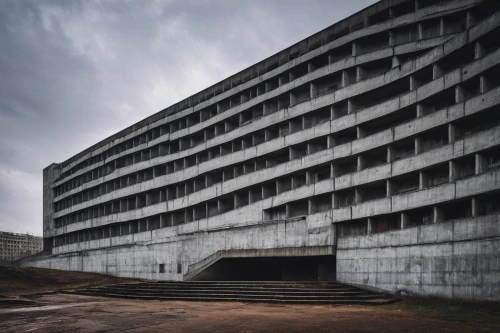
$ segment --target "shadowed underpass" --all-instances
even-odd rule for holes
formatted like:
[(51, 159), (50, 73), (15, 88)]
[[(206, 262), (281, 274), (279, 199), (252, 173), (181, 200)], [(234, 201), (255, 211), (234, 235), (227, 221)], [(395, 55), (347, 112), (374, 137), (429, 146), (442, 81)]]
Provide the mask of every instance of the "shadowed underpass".
[(335, 280), (335, 256), (308, 256), (306, 257), (275, 257), (253, 258), (223, 258), (199, 273), (193, 280), (218, 281), (300, 281)]

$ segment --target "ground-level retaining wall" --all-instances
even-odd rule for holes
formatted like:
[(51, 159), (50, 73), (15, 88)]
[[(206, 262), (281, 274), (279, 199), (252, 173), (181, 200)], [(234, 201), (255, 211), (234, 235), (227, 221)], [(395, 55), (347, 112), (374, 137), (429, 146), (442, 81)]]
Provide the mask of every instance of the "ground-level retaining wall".
[[(157, 280), (183, 280), (188, 271), (189, 266), (198, 263), (204, 259), (224, 250), (279, 249), (290, 249), (291, 251), (276, 251), (277, 255), (281, 257), (285, 253), (296, 255), (295, 248), (308, 248), (307, 255), (325, 255), (323, 249), (327, 247), (334, 248), (336, 239), (334, 226), (326, 214), (322, 220), (310, 218), (300, 218), (292, 220), (273, 221), (250, 225), (244, 225), (209, 231), (200, 230), (184, 234), (177, 232), (180, 228), (172, 227), (111, 238), (111, 246), (105, 242), (100, 249), (95, 246), (100, 240), (91, 241), (93, 246), (86, 246), (79, 250), (75, 248), (73, 253), (54, 255), (47, 258), (35, 260), (24, 265), (29, 266), (75, 271), (94, 272), (123, 277)], [(165, 273), (160, 273), (160, 264), (164, 265)]]
[(347, 283), (371, 286), (395, 293), (406, 292), (420, 295), (462, 299), (500, 301), (500, 214), (484, 216), (428, 225), (371, 235), (338, 238), (337, 247), (337, 280)]

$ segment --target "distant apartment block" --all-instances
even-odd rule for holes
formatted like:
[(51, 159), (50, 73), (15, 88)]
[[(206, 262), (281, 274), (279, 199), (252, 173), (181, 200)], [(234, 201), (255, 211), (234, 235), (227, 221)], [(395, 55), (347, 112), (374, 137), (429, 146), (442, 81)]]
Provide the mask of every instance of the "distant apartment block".
[(0, 232), (0, 260), (4, 260), (11, 261), (19, 259), (42, 251), (42, 242), (43, 238), (35, 236), (28, 234), (24, 234), (4, 232)]

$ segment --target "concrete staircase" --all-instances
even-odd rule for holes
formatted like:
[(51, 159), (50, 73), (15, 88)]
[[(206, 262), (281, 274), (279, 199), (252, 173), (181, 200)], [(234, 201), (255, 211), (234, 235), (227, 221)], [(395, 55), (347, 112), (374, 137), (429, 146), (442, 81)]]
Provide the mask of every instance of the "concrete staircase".
[(335, 282), (286, 282), (218, 281), (176, 282), (143, 282), (131, 284), (120, 284), (65, 291), (68, 293), (97, 296), (147, 300), (172, 300), (195, 301), (229, 301), (252, 302), (293, 303), (304, 304), (350, 304), (372, 305), (387, 304), (398, 300), (386, 295)]

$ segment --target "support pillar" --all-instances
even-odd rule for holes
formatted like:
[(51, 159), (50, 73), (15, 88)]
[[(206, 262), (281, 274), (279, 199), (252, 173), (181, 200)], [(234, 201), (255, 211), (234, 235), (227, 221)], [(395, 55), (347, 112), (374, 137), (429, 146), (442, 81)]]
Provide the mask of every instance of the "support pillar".
[(444, 215), (441, 208), (434, 206), (433, 213), (433, 223), (438, 223), (444, 220)]
[(480, 215), (480, 210), (479, 212), (480, 207), (479, 206), (479, 202), (477, 197), (472, 197), (471, 202), (471, 208), (472, 217), (476, 217), (476, 216)]
[(453, 160), (450, 160), (449, 163), (449, 181), (452, 182), (459, 178), (460, 178), (460, 173), (459, 166), (457, 162)]
[(487, 170), (487, 161), (485, 157), (481, 154), (476, 153), (475, 156), (475, 173), (476, 175), (484, 172)]

